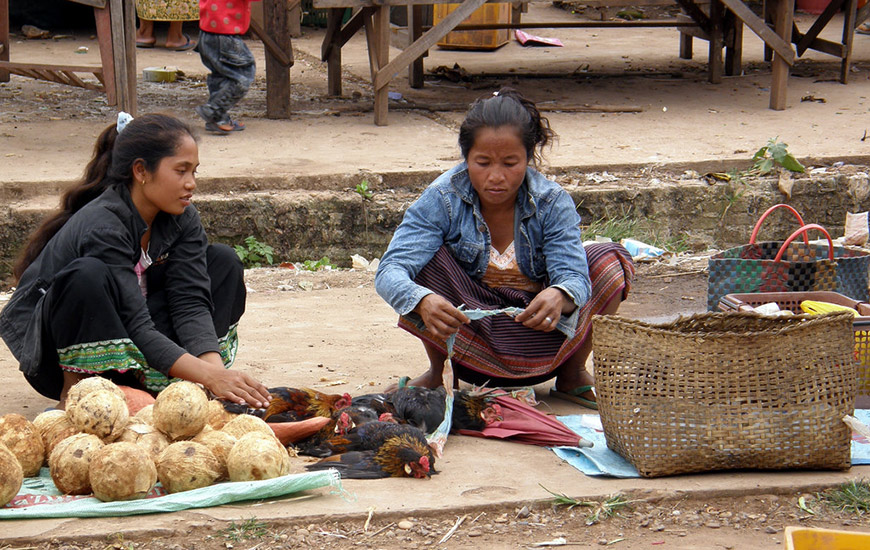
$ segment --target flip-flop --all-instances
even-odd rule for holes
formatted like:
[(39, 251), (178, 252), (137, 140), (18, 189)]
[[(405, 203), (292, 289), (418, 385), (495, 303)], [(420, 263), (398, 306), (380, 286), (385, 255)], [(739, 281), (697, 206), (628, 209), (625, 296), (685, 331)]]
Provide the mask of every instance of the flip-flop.
[(573, 389), (568, 392), (557, 391), (555, 387), (551, 388), (549, 395), (555, 398), (573, 402), (590, 409), (598, 410), (598, 406), (597, 402), (581, 397), (583, 393), (593, 390), (593, 385), (584, 385)]
[(858, 26), (855, 30), (855, 32), (861, 34), (870, 35), (870, 23), (866, 22)]
[(173, 51), (187, 51), (191, 50), (197, 46), (197, 42), (191, 40), (189, 36), (185, 34), (184, 36), (186, 40), (185, 44), (181, 46), (172, 48)]
[(139, 48), (146, 49), (150, 49), (155, 47), (155, 43), (153, 42), (140, 42), (136, 41), (136, 47)]

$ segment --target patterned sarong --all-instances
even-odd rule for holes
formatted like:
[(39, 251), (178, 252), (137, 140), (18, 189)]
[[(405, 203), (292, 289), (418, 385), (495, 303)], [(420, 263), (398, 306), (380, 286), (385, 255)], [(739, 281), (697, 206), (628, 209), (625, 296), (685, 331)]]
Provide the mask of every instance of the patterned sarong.
[[(463, 367), (480, 375), (469, 381), (508, 379), (517, 381), (552, 378), (555, 370), (580, 348), (590, 333), (592, 315), (602, 312), (613, 299), (624, 300), (630, 289), (634, 268), (629, 254), (621, 245), (609, 243), (587, 245), (586, 251), (592, 288), (591, 299), (580, 309), (574, 338), (568, 338), (558, 331), (540, 332), (526, 327), (505, 315), (487, 317), (461, 326), (456, 338), (453, 361), (460, 378), (469, 379), (463, 374)], [(469, 309), (496, 309), (510, 307), (525, 308), (535, 296), (531, 293), (509, 288), (491, 288), (469, 277), (443, 246), (418, 275), (415, 281), (443, 296), (456, 306), (463, 304)], [(434, 338), (424, 327), (420, 317), (414, 313), (399, 318), (399, 327), (436, 346), (446, 355), (445, 341)]]

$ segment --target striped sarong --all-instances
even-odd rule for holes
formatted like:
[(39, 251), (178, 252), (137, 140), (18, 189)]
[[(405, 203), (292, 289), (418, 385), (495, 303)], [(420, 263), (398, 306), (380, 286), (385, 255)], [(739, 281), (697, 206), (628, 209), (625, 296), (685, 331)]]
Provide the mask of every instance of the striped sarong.
[[(613, 299), (624, 300), (628, 295), (634, 270), (630, 255), (622, 246), (614, 243), (595, 243), (585, 247), (592, 288), (591, 299), (580, 309), (574, 338), (568, 338), (559, 331), (545, 332), (537, 331), (524, 326), (506, 315), (490, 316), (461, 326), (455, 341), (453, 363), (455, 375), (466, 382), (496, 386), (539, 383), (555, 376), (555, 370), (578, 350), (590, 334), (592, 315), (602, 312)], [(469, 309), (493, 309), (511, 307), (525, 308), (536, 294), (510, 288), (491, 288), (467, 275), (443, 246), (418, 275), (415, 282), (443, 296), (456, 306), (463, 304)], [(425, 328), (420, 317), (415, 312), (399, 318), (399, 327), (434, 345), (446, 354), (445, 340), (436, 340)]]

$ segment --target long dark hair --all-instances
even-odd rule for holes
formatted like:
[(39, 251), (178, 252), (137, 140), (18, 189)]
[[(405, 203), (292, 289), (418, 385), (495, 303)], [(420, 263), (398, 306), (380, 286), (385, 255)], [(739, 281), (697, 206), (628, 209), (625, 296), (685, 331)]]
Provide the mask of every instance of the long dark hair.
[(132, 181), (132, 168), (135, 161), (141, 160), (148, 171), (155, 171), (163, 158), (171, 156), (175, 153), (184, 135), (195, 136), (187, 124), (172, 116), (161, 114), (147, 114), (130, 121), (119, 135), (113, 123), (102, 131), (95, 144), (93, 156), (87, 165), (82, 179), (62, 194), (59, 210), (47, 218), (31, 236), (13, 269), (13, 275), (18, 281), (26, 269), (38, 256), (49, 241), (77, 211), (114, 185), (130, 185)]
[(466, 159), (475, 142), (477, 132), (483, 128), (494, 128), (509, 126), (516, 128), (527, 153), (527, 159), (534, 163), (541, 162), (543, 148), (555, 138), (557, 134), (551, 129), (548, 119), (542, 116), (533, 102), (527, 99), (518, 91), (509, 87), (503, 87), (495, 95), (475, 101), (468, 111), (459, 131), (459, 143), (462, 155)]

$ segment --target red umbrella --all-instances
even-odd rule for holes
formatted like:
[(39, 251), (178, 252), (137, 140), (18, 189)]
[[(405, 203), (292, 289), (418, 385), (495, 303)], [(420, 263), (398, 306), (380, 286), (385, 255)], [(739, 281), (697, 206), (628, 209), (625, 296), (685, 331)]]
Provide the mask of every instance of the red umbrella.
[(521, 443), (552, 447), (554, 446), (591, 447), (593, 443), (584, 439), (566, 426), (552, 415), (543, 413), (529, 405), (507, 394), (499, 394), (493, 399), (500, 409), (500, 417), (491, 422), (481, 431), (459, 429), (458, 434), (489, 438), (508, 439)]

